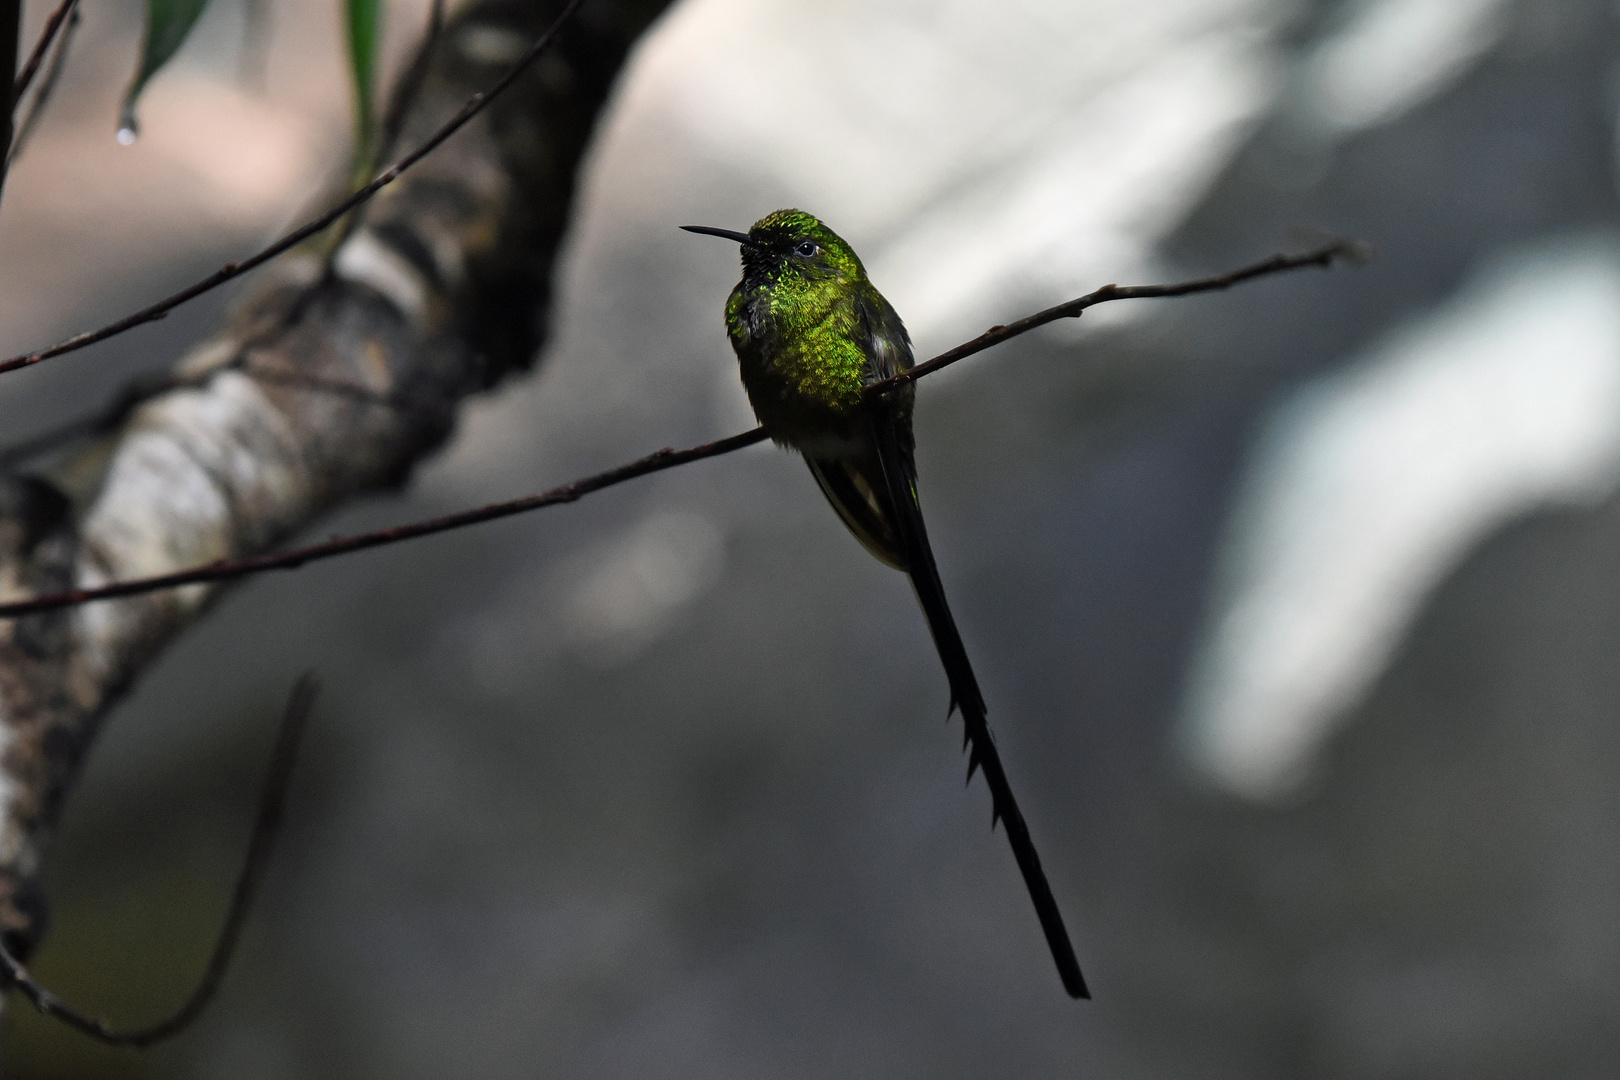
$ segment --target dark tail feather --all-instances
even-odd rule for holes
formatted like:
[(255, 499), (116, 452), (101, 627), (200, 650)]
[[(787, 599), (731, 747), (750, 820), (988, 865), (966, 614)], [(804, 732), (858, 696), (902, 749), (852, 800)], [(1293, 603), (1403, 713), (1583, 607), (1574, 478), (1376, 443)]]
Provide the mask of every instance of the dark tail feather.
[(894, 513), (894, 525), (906, 565), (948, 678), (954, 704), (960, 708), (964, 717), (969, 779), (981, 768), (992, 793), (993, 823), (1002, 821), (1066, 991), (1074, 998), (1090, 997), (1060, 913), (1004, 771), (987, 720), (984, 702), (944, 593), (915, 494), (914, 473), (908, 448), (902, 441), (892, 412), (877, 410), (873, 422), (878, 454)]

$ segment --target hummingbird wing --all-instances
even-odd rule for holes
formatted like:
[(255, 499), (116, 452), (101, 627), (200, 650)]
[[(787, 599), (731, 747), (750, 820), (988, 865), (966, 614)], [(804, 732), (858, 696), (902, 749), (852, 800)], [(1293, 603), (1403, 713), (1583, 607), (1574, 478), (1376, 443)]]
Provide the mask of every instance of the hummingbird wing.
[[(908, 566), (892, 524), (893, 515), (883, 472), (870, 445), (863, 450), (838, 456), (805, 454), (806, 461), (819, 487), (851, 533), (880, 561), (903, 572)], [(913, 358), (909, 336), (897, 313), (879, 293), (870, 289), (854, 298), (856, 314), (855, 337), (866, 358), (866, 383), (888, 378), (909, 367)], [(910, 386), (898, 388), (903, 416), (901, 430), (909, 434)], [(904, 440), (909, 452), (910, 438)]]
[(893, 406), (872, 409), (871, 423), (890, 529), (922, 607), (949, 682), (953, 704), (961, 709), (965, 725), (965, 747), (969, 750), (968, 779), (981, 768), (992, 793), (992, 824), (1001, 820), (1066, 990), (1074, 998), (1090, 997), (1060, 913), (1002, 765), (987, 719), (985, 704), (962, 641), (949, 608), (928, 539), (916, 493), (916, 474), (910, 441)]
[(883, 486), (882, 473), (874, 468), (875, 461), (843, 458), (822, 458), (806, 455), (806, 462), (821, 490), (849, 530), (874, 557), (893, 568), (904, 571), (906, 564), (891, 526), (887, 507), (888, 495)]

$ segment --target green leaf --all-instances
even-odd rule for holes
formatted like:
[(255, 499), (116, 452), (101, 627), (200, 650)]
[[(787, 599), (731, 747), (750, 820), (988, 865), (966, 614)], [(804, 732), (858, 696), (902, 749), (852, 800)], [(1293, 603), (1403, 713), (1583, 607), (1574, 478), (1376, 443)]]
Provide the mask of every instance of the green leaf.
[(355, 167), (357, 174), (369, 173), (373, 164), (371, 160), (374, 133), (374, 70), (381, 18), (381, 0), (346, 0), (350, 67), (355, 89), (356, 114)]
[(120, 117), (119, 141), (127, 143), (134, 140), (138, 127), (135, 115), (136, 103), (148, 82), (173, 56), (185, 41), (207, 4), (208, 0), (147, 0), (147, 17), (139, 69), (126, 94)]

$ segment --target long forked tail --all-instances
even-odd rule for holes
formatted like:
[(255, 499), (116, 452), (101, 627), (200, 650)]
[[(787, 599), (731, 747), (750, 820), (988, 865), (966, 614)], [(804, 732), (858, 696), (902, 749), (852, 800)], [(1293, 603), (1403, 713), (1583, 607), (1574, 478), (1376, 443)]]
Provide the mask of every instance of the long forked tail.
[(997, 819), (1003, 824), (1066, 991), (1076, 999), (1090, 996), (1060, 913), (1002, 765), (987, 719), (984, 701), (947, 602), (928, 539), (914, 487), (914, 471), (909, 446), (902, 441), (894, 414), (888, 409), (874, 410), (873, 424), (879, 459), (893, 512), (893, 529), (949, 681), (953, 705), (960, 708), (964, 719), (969, 781), (976, 769), (982, 769), (992, 794), (992, 827)]

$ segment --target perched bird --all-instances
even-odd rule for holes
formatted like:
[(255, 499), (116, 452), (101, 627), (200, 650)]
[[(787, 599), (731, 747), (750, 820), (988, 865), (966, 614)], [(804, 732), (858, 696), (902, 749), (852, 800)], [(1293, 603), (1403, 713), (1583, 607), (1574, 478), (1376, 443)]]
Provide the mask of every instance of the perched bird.
[(825, 496), (854, 536), (879, 560), (910, 575), (948, 678), (953, 706), (963, 711), (969, 780), (981, 767), (991, 790), (993, 815), (1005, 828), (1066, 990), (1074, 998), (1090, 997), (1067, 933), (1004, 771), (986, 719), (985, 704), (949, 608), (926, 533), (916, 491), (912, 421), (913, 386), (907, 382), (868, 397), (867, 386), (910, 368), (913, 356), (909, 336), (893, 307), (873, 286), (853, 249), (815, 216), (789, 208), (765, 216), (746, 233), (704, 226), (682, 226), (688, 231), (727, 238), (741, 245), (742, 279), (728, 297), (725, 312), (727, 332), (739, 360), (742, 380), (756, 416), (774, 442), (800, 451)]

